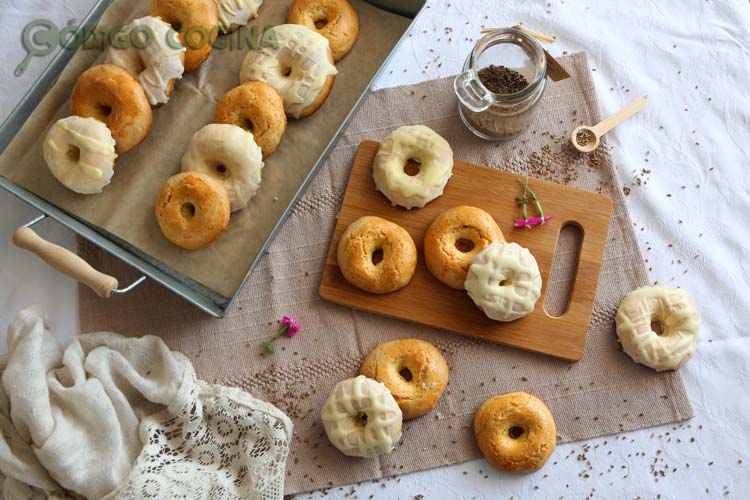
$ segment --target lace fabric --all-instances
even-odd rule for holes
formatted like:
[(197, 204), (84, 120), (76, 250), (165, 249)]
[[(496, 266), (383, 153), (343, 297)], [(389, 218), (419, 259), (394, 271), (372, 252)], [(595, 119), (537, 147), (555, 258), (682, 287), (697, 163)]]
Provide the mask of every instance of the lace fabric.
[(292, 434), (292, 421), (278, 409), (238, 389), (199, 382), (188, 359), (170, 350), (158, 337), (128, 338), (112, 333), (98, 333), (79, 337), (62, 353), (45, 326), (40, 307), (23, 310), (11, 324), (8, 336), (10, 354), (0, 390), (0, 467), (4, 499), (50, 498), (161, 499), (247, 499), (270, 500), (283, 498), (285, 468)]

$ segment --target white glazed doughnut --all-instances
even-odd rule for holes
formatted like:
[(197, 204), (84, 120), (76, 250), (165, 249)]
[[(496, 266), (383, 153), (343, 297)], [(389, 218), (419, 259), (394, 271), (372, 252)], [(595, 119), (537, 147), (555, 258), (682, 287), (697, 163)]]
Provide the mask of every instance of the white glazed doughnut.
[[(181, 79), (184, 71), (184, 54), (186, 50), (180, 43), (177, 32), (158, 17), (147, 16), (132, 21), (123, 32), (123, 39), (128, 41), (128, 46), (121, 48), (110, 46), (106, 53), (105, 64), (114, 64), (124, 68), (140, 83), (152, 107), (167, 103), (174, 80)], [(134, 44), (130, 44), (133, 38), (137, 39)]]
[(283, 97), (286, 114), (298, 118), (309, 115), (317, 109), (317, 105), (322, 104), (319, 98), (326, 97), (330, 87), (329, 78), (337, 74), (327, 39), (309, 28), (300, 25), (285, 24), (272, 27), (270, 40), (264, 42), (260, 48), (249, 51), (243, 63), (240, 73), (240, 79), (242, 83), (253, 80), (266, 82), (276, 88)]
[(323, 406), (321, 417), (328, 437), (332, 444), (344, 454), (350, 456), (369, 458), (392, 451), (400, 439), (402, 431), (402, 413), (391, 393), (384, 384), (368, 378), (362, 375), (338, 383)]
[(261, 184), (263, 164), (261, 148), (254, 142), (253, 134), (237, 126), (225, 124), (208, 124), (194, 134), (188, 147), (182, 158), (182, 172), (197, 172), (206, 174), (223, 183), (228, 192), (232, 212), (246, 208), (248, 203), (255, 195)]
[(249, 21), (256, 17), (259, 9), (262, 4), (262, 0), (215, 0), (218, 8), (218, 12), (219, 26), (222, 32), (227, 33), (233, 31), (239, 27), (247, 25)]
[[(400, 127), (392, 132), (382, 143), (375, 157), (373, 168), (373, 176), (376, 186), (392, 203), (406, 208), (421, 207), (440, 196), (452, 174), (453, 162), (453, 153), (448, 142), (430, 128), (422, 125)], [(404, 170), (409, 159), (417, 161), (421, 165), (418, 174), (410, 177)]]
[[(657, 286), (639, 288), (631, 292), (623, 301), (616, 314), (616, 329), (624, 351), (635, 361), (659, 371), (678, 369), (688, 361), (694, 352), (700, 325), (700, 318), (686, 290)], [(660, 324), (662, 330), (660, 334), (654, 331), (652, 323)]]
[(43, 144), (44, 159), (55, 178), (68, 188), (78, 193), (86, 194), (99, 193), (110, 181), (113, 175), (114, 162), (117, 156), (115, 152), (115, 142), (110, 131), (105, 124), (93, 118), (84, 118), (77, 116), (71, 116), (58, 120), (49, 130)]
[(474, 302), (489, 318), (499, 321), (511, 321), (524, 317), (532, 312), (541, 293), (542, 281), (537, 262), (529, 250), (515, 243), (494, 243), (490, 245), (472, 259), (465, 283), (465, 288)]

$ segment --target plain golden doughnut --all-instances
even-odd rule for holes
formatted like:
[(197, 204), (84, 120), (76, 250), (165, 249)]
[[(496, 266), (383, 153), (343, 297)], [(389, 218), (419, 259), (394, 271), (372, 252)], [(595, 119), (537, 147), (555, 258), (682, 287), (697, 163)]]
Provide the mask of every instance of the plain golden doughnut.
[(287, 121), (282, 98), (276, 89), (267, 83), (259, 81), (249, 81), (234, 88), (225, 94), (218, 102), (214, 117), (215, 123), (236, 125), (252, 133), (256, 143), (261, 148), (264, 160), (278, 148), (286, 129)]
[(349, 53), (357, 39), (359, 28), (358, 14), (347, 0), (294, 0), (289, 9), (287, 22), (293, 24), (300, 24), (316, 31), (323, 36), (328, 39), (334, 60), (337, 62)]
[(152, 123), (152, 110), (144, 91), (140, 84), (123, 68), (110, 64), (104, 64), (91, 67), (80, 75), (73, 89), (71, 97), (71, 114), (87, 118), (94, 118), (106, 124), (116, 142), (116, 154), (122, 155), (144, 140), (148, 134)]
[(156, 219), (165, 237), (173, 243), (185, 249), (192, 250), (201, 248), (218, 239), (228, 225), (230, 216), (230, 203), (227, 191), (223, 184), (205, 174), (193, 172), (176, 174), (166, 181), (158, 195), (155, 208)]
[(459, 206), (447, 210), (437, 217), (432, 223), (425, 234), (424, 243), (425, 262), (429, 270), (438, 280), (455, 289), (463, 289), (471, 259), (492, 243), (506, 241), (499, 227), (490, 214), (481, 209), (469, 206)]
[(424, 415), (432, 410), (442, 395), (448, 383), (449, 375), (449, 368), (440, 351), (431, 343), (417, 339), (403, 339), (379, 344), (367, 355), (360, 369), (360, 374), (383, 383), (391, 392), (402, 411), (404, 419), (411, 419)]
[(508, 394), (495, 396), (485, 401), (476, 412), (474, 419), (474, 427), (475, 439), (483, 455), (492, 466), (501, 471), (526, 473), (538, 470), (544, 465), (556, 446), (556, 428), (554, 420), (548, 408), (540, 399), (523, 392), (515, 392)]
[(148, 16), (159, 17), (180, 34), (180, 40), (187, 50), (185, 57), (185, 73), (192, 72), (208, 59), (212, 48), (212, 44), (219, 31), (218, 9), (215, 0), (153, 0), (148, 12)]
[(416, 269), (417, 253), (413, 239), (403, 227), (382, 218), (373, 216), (365, 216), (350, 224), (340, 238), (337, 249), (337, 260), (343, 276), (351, 285), (368, 292), (378, 294), (390, 293), (406, 286), (413, 276)]

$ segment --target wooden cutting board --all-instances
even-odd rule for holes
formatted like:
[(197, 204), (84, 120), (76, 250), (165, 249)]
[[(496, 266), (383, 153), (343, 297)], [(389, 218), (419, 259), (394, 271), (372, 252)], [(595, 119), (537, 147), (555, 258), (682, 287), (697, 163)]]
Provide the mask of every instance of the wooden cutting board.
[[(407, 210), (393, 206), (375, 187), (372, 177), (372, 164), (380, 143), (364, 140), (357, 152), (322, 276), (319, 290), (321, 297), (332, 302), (353, 308), (536, 352), (575, 362), (583, 356), (613, 204), (609, 197), (537, 179), (530, 179), (530, 184), (553, 219), (545, 225), (529, 229), (513, 229), (513, 219), (521, 213), (515, 198), (521, 194), (518, 175), (454, 160), (453, 174), (442, 196), (420, 209)], [(530, 250), (537, 260), (543, 280), (542, 294), (531, 314), (519, 320), (507, 323), (492, 321), (476, 308), (466, 292), (450, 288), (432, 276), (425, 265), (422, 250), (423, 237), (430, 223), (442, 212), (458, 205), (474, 206), (489, 212), (499, 225), (507, 241), (514, 241)], [(337, 265), (336, 251), (340, 236), (349, 224), (364, 215), (376, 215), (401, 225), (410, 233), (417, 247), (419, 259), (415, 275), (407, 287), (387, 295), (370, 294), (347, 284)], [(576, 275), (572, 284), (568, 309), (560, 316), (551, 316), (544, 309), (548, 281), (560, 230), (567, 224), (576, 225), (582, 234)]]

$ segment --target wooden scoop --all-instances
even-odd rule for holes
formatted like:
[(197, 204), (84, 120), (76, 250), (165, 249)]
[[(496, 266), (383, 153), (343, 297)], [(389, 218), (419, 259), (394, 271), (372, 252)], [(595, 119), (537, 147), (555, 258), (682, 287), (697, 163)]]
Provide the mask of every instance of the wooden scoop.
[(571, 137), (571, 141), (574, 147), (579, 151), (585, 153), (589, 153), (595, 150), (600, 144), (600, 137), (605, 134), (624, 121), (634, 115), (646, 106), (647, 102), (646, 97), (641, 97), (627, 105), (612, 115), (592, 127), (586, 126), (580, 126), (573, 130)]

